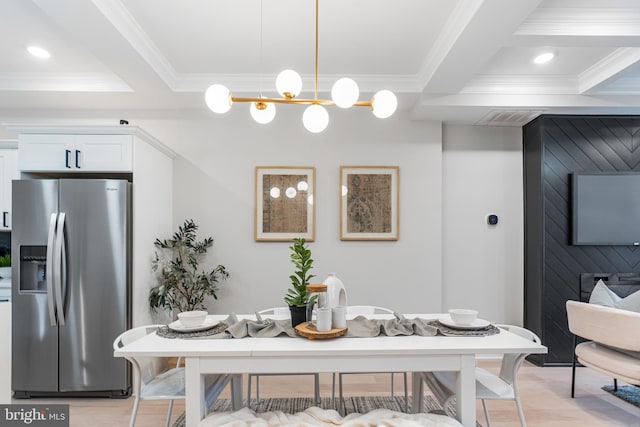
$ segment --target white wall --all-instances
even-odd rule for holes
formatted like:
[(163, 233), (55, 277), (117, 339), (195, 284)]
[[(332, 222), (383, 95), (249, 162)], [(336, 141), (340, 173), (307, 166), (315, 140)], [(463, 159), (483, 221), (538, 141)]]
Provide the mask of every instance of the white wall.
[[(523, 216), (522, 137), (520, 128), (502, 128), (446, 125), (443, 133), (443, 309), (456, 307), (478, 309), (482, 318), (494, 321), (521, 325), (523, 317)], [(486, 216), (491, 213), (498, 214), (499, 222), (496, 226), (487, 225)]]
[[(134, 152), (133, 216), (132, 220), (133, 232), (132, 248), (133, 252), (132, 262), (133, 266), (132, 279), (134, 286), (132, 290), (132, 326), (138, 326), (152, 323), (152, 316), (149, 310), (149, 290), (154, 284), (155, 275), (152, 271), (150, 262), (155, 249), (153, 242), (158, 234), (158, 230), (165, 230), (169, 233), (173, 232), (172, 216), (173, 196), (172, 191), (173, 187), (172, 178), (173, 161), (170, 157), (154, 148), (140, 138), (136, 137), (134, 145)], [(159, 321), (165, 320), (160, 317)]]
[[(213, 265), (225, 264), (232, 277), (222, 285), (218, 301), (210, 305), (209, 312), (243, 312), (284, 305), (283, 297), (290, 284), (289, 275), (294, 271), (287, 242), (255, 242), (254, 237), (254, 203), (255, 193), (254, 172), (256, 166), (316, 166), (316, 240), (309, 244), (315, 262), (313, 272), (321, 282), (332, 271), (345, 283), (350, 303), (383, 305), (405, 312), (432, 312), (441, 310), (441, 126), (439, 122), (413, 122), (401, 117), (379, 120), (364, 111), (347, 111), (334, 114), (328, 129), (320, 135), (310, 134), (302, 127), (299, 108), (280, 108), (273, 123), (262, 126), (254, 123), (244, 109), (236, 114), (189, 121), (147, 120), (136, 123), (167, 144), (180, 155), (174, 162), (174, 222), (176, 227), (188, 218), (193, 218), (200, 227), (200, 237), (213, 236), (215, 241), (212, 253)], [(391, 242), (339, 241), (339, 169), (341, 165), (400, 165), (400, 240)]]
[[(211, 312), (250, 311), (265, 307), (283, 305), (282, 297), (289, 285), (288, 275), (293, 271), (286, 242), (254, 242), (254, 168), (258, 165), (309, 165), (317, 168), (316, 241), (310, 244), (315, 262), (314, 272), (320, 282), (332, 271), (345, 282), (351, 304), (378, 304), (409, 312), (433, 312), (453, 307), (477, 307), (482, 317), (495, 321), (521, 324), (523, 309), (523, 241), (522, 142), (521, 129), (447, 125), (442, 130), (440, 122), (413, 122), (400, 115), (381, 121), (359, 109), (330, 114), (332, 122), (324, 133), (314, 136), (303, 129), (297, 107), (280, 108), (273, 124), (261, 126), (253, 122), (245, 108), (237, 107), (225, 116), (214, 116), (198, 119), (139, 119), (129, 115), (130, 124), (139, 125), (178, 153), (173, 166), (174, 229), (187, 218), (193, 218), (200, 226), (200, 237), (213, 236), (215, 241), (210, 260), (213, 265), (223, 264), (231, 271), (231, 278), (222, 285), (218, 300), (209, 306)], [(400, 240), (396, 242), (340, 242), (339, 237), (339, 165), (400, 165)], [(67, 118), (53, 121), (69, 124), (114, 124), (116, 119)], [(0, 122), (52, 122), (46, 118), (15, 119), (2, 117)], [(497, 227), (486, 226), (487, 213), (498, 213), (500, 221)], [(136, 295), (141, 299), (150, 284), (137, 283)], [(1, 137), (16, 138), (14, 134), (2, 130)]]

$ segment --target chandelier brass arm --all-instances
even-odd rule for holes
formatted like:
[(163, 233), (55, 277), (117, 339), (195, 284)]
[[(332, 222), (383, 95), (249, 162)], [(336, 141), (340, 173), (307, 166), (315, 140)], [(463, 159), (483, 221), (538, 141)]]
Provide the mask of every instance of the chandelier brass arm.
[[(258, 103), (291, 104), (299, 104), (310, 105), (314, 104), (323, 105), (336, 106), (335, 102), (331, 100), (317, 99), (307, 99), (295, 98), (291, 99), (283, 98), (255, 97), (240, 97), (230, 96), (230, 100), (233, 102), (244, 103)], [(368, 101), (358, 101), (352, 105), (372, 108), (374, 100), (373, 99)]]

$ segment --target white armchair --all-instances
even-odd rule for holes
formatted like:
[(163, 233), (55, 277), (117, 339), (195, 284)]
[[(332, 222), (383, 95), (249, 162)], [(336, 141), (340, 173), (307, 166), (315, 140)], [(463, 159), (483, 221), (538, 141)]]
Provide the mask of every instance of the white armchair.
[[(265, 373), (259, 374), (251, 373), (248, 375), (247, 396), (247, 406), (249, 406), (251, 402), (252, 380), (255, 377), (256, 387), (256, 401), (259, 402), (260, 398), (259, 390), (260, 386), (260, 376), (269, 376), (292, 375), (312, 375), (314, 378), (314, 400), (318, 405), (320, 402), (320, 398), (319, 373), (287, 373), (269, 374)], [(290, 311), (288, 307), (276, 307), (273, 308), (262, 310), (257, 313), (261, 316), (263, 315), (267, 316), (271, 315), (275, 317), (290, 317)]]
[[(171, 418), (174, 400), (185, 399), (184, 368), (179, 367), (182, 360), (178, 359), (177, 367), (172, 368), (168, 367), (168, 358), (150, 357), (143, 358), (125, 357), (132, 364), (134, 376), (133, 381), (133, 394), (135, 399), (129, 426), (134, 427), (140, 400), (170, 400), (166, 422), (166, 426), (169, 427)], [(145, 336), (156, 331), (161, 325), (152, 325), (139, 327), (125, 331), (116, 338), (113, 344), (114, 351)]]
[[(526, 426), (524, 415), (518, 392), (517, 381), (517, 373), (528, 353), (519, 354), (505, 354), (502, 360), (500, 372), (496, 375), (484, 369), (477, 367), (475, 371), (476, 381), (476, 397), (481, 400), (488, 427), (491, 426), (485, 400), (515, 400), (516, 406), (522, 427)], [(445, 411), (449, 411), (451, 400), (455, 397), (456, 383), (456, 372), (426, 372), (414, 375), (421, 375), (422, 379), (428, 386)], [(524, 328), (510, 325), (497, 325), (501, 328), (537, 343), (541, 342), (540, 338), (532, 332)]]
[[(166, 427), (170, 425), (174, 400), (185, 400), (185, 371), (181, 364), (181, 358), (178, 359), (175, 367), (169, 367), (169, 358), (159, 357), (124, 357), (131, 363), (133, 370), (133, 387), (134, 403), (129, 426), (134, 427), (140, 400), (169, 400), (169, 406), (166, 421)], [(209, 405), (215, 400), (232, 377), (236, 377), (236, 381), (240, 382), (241, 378), (237, 375), (216, 375), (205, 375), (205, 394), (204, 399)], [(114, 341), (113, 346), (114, 350), (118, 349), (156, 331), (161, 325), (147, 325), (128, 330), (119, 335)], [(234, 409), (240, 407), (239, 398), (235, 399), (234, 387), (232, 382), (232, 397)]]
[[(393, 310), (384, 307), (360, 305), (355, 306), (347, 306), (347, 316), (352, 316), (362, 315), (364, 316), (376, 314), (393, 314)], [(394, 397), (395, 381), (395, 374), (399, 373), (403, 375), (404, 384), (405, 412), (408, 412), (408, 397), (407, 372), (389, 372), (391, 381), (391, 396)], [(356, 374), (358, 373), (346, 372), (340, 372), (338, 375), (339, 398), (341, 407), (344, 403), (343, 398), (343, 376)], [(333, 373), (332, 380), (332, 401), (335, 402), (336, 373)]]

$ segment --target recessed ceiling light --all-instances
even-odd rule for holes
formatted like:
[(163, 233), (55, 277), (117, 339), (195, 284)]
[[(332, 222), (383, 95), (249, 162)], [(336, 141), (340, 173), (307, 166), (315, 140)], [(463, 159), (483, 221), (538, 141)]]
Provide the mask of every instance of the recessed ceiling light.
[(538, 55), (539, 56), (534, 57), (533, 62), (536, 64), (542, 64), (546, 63), (550, 61), (554, 58), (555, 54), (552, 52), (547, 52), (543, 53)]
[(51, 57), (49, 56), (51, 56), (49, 52), (43, 48), (36, 46), (29, 46), (28, 48), (27, 46), (27, 51), (32, 55), (38, 58), (46, 59)]

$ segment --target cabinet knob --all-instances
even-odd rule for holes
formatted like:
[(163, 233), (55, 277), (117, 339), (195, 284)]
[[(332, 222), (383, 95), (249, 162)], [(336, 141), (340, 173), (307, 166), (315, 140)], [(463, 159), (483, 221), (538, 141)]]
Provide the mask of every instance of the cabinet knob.
[(3, 213), (3, 227), (7, 228), (9, 227), (7, 219), (8, 219), (8, 213), (9, 212), (5, 211)]
[(79, 160), (80, 154), (81, 153), (80, 150), (75, 150), (75, 164), (76, 168), (80, 168)]
[(71, 152), (70, 150), (66, 149), (65, 152), (65, 167), (67, 168), (71, 168), (71, 166), (69, 164), (69, 155)]

